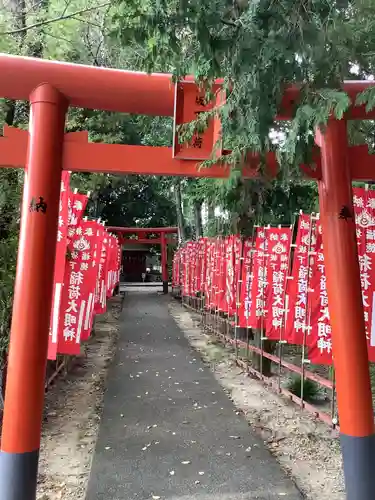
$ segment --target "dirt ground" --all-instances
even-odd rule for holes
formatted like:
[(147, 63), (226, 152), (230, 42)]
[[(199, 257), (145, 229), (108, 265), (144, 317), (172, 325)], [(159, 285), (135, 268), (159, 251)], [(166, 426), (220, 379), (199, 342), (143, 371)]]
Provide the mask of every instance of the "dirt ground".
[(306, 499), (328, 498), (332, 500), (345, 500), (344, 483), (341, 465), (341, 455), (336, 432), (290, 402), (284, 397), (272, 392), (259, 381), (247, 375), (237, 366), (231, 353), (211, 336), (204, 333), (199, 326), (200, 316), (183, 308), (176, 302), (171, 302), (169, 310), (195, 350), (200, 352), (202, 357), (211, 368), (215, 376), (233, 401), (239, 411), (243, 412), (251, 427), (256, 429), (264, 440), (270, 451), (293, 479), (301, 492)]
[(117, 323), (121, 305), (120, 299), (112, 299), (107, 313), (96, 318), (95, 332), (86, 349), (86, 355), (76, 359), (72, 368), (66, 377), (59, 377), (55, 385), (51, 387), (46, 396), (46, 402), (40, 458), (40, 469), (37, 500), (84, 500), (91, 464), (99, 427), (104, 386), (108, 367), (113, 355), (118, 328)]

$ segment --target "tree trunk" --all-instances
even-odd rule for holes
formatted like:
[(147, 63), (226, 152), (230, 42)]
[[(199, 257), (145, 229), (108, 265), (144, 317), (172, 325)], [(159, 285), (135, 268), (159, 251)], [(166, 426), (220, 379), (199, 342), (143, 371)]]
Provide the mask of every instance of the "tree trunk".
[(186, 239), (184, 219), (182, 208), (182, 204), (181, 189), (180, 179), (176, 179), (174, 184), (175, 200), (177, 219), (178, 228), (179, 244), (184, 243)]
[(99, 192), (96, 192), (94, 198), (93, 196), (94, 208), (94, 215), (96, 219), (99, 219), (101, 214), (99, 196)]
[(214, 207), (210, 202), (207, 207), (208, 221), (213, 220), (215, 217), (215, 211)]
[(195, 201), (194, 204), (194, 210), (195, 228), (196, 238), (197, 240), (203, 236), (202, 212), (202, 202), (200, 201)]
[(207, 206), (207, 221), (205, 227), (206, 234), (213, 235), (216, 229), (215, 224), (216, 221), (215, 216), (215, 207), (212, 203), (208, 203)]

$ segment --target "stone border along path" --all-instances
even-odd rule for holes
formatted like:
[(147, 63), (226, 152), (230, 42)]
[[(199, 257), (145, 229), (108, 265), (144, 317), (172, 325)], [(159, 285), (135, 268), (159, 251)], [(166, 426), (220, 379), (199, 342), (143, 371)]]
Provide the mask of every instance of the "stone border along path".
[(168, 298), (151, 289), (127, 292), (122, 314), (116, 355), (109, 371), (102, 418), (87, 493), (86, 500), (273, 500), (281, 498), (297, 500), (302, 498), (296, 487), (264, 445), (263, 441), (248, 425), (245, 419), (236, 409), (210, 371), (192, 348), (168, 311)]

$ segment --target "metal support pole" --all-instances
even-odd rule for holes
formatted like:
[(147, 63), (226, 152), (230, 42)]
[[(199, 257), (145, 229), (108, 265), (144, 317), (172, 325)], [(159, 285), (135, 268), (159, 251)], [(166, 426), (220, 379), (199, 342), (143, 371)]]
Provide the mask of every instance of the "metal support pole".
[(164, 294), (168, 294), (168, 273), (167, 252), (167, 247), (166, 236), (164, 232), (161, 232), (160, 236), (161, 242), (161, 256), (162, 276), (163, 292)]
[(330, 120), (323, 134), (319, 133), (322, 161), (322, 179), (319, 183), (319, 189), (324, 249), (326, 264), (327, 286), (332, 332), (333, 351), (337, 390), (337, 400), (340, 423), (341, 441), (347, 500), (369, 500), (374, 498), (375, 484), (375, 445), (374, 422), (366, 338), (356, 238), (354, 213), (352, 203), (352, 194), (351, 179), (347, 151), (348, 147), (346, 121)]
[(53, 285), (56, 242), (64, 135), (64, 126), (67, 103), (62, 95), (48, 84), (42, 84), (33, 91), (30, 97), (30, 110), (29, 141), (25, 177), (20, 235), (11, 332), (9, 358), (0, 454), (0, 498), (5, 500), (36, 500), (37, 474), (44, 396), (48, 338)]

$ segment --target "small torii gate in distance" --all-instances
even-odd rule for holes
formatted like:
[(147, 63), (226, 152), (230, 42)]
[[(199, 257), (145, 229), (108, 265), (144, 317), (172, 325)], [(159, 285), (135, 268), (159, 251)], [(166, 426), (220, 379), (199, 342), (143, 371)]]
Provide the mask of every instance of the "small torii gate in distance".
[[(85, 133), (64, 134), (65, 117), (68, 106), (84, 107), (104, 110), (175, 117), (175, 125), (193, 120), (201, 102), (191, 79), (173, 86), (170, 75), (156, 75), (85, 66), (0, 54), (0, 97), (31, 101), (29, 133), (7, 128), (4, 137), (0, 139), (0, 166), (25, 168), (25, 178), (18, 257), (0, 457), (0, 497), (9, 500), (35, 500), (44, 392), (44, 384), (57, 226), (61, 170), (211, 177), (228, 177), (230, 166), (216, 165), (209, 169), (199, 169), (200, 162), (211, 152), (213, 141), (220, 131), (214, 121), (203, 140), (197, 136), (192, 146), (182, 147), (176, 139), (173, 148), (165, 148), (96, 144), (89, 144)], [(300, 167), (318, 181), (334, 354), (342, 450), (348, 500), (371, 500), (375, 487), (375, 436), (359, 267), (357, 253), (351, 184), (352, 180), (373, 180), (375, 176), (375, 158), (369, 155), (366, 147), (348, 147), (346, 119), (374, 119), (375, 111), (367, 113), (364, 106), (352, 106), (342, 121), (330, 119), (323, 134), (317, 133), (316, 142), (320, 150), (315, 168)], [(285, 89), (277, 119), (291, 119), (299, 94), (298, 85)], [(354, 103), (357, 94), (375, 84), (368, 81), (347, 81), (342, 86)], [(257, 176), (258, 158), (250, 154), (242, 173), (246, 176)], [(42, 198), (47, 212), (38, 211), (34, 201)], [(267, 155), (267, 165), (274, 168), (276, 160), (273, 153)], [(343, 209), (348, 216), (342, 217)]]
[[(167, 235), (171, 235), (178, 233), (178, 228), (176, 227), (141, 228), (133, 227), (126, 227), (108, 226), (107, 230), (119, 236), (119, 241), (120, 245), (127, 243), (133, 243), (151, 244), (153, 245), (160, 244), (161, 248), (161, 258), (162, 280), (163, 293), (168, 294), (168, 285), (169, 281), (168, 272), (168, 264), (167, 251), (168, 245), (171, 241), (167, 239)], [(159, 234), (159, 238), (146, 238), (147, 233), (148, 235), (155, 234)], [(124, 237), (125, 234), (138, 236), (134, 239)]]

